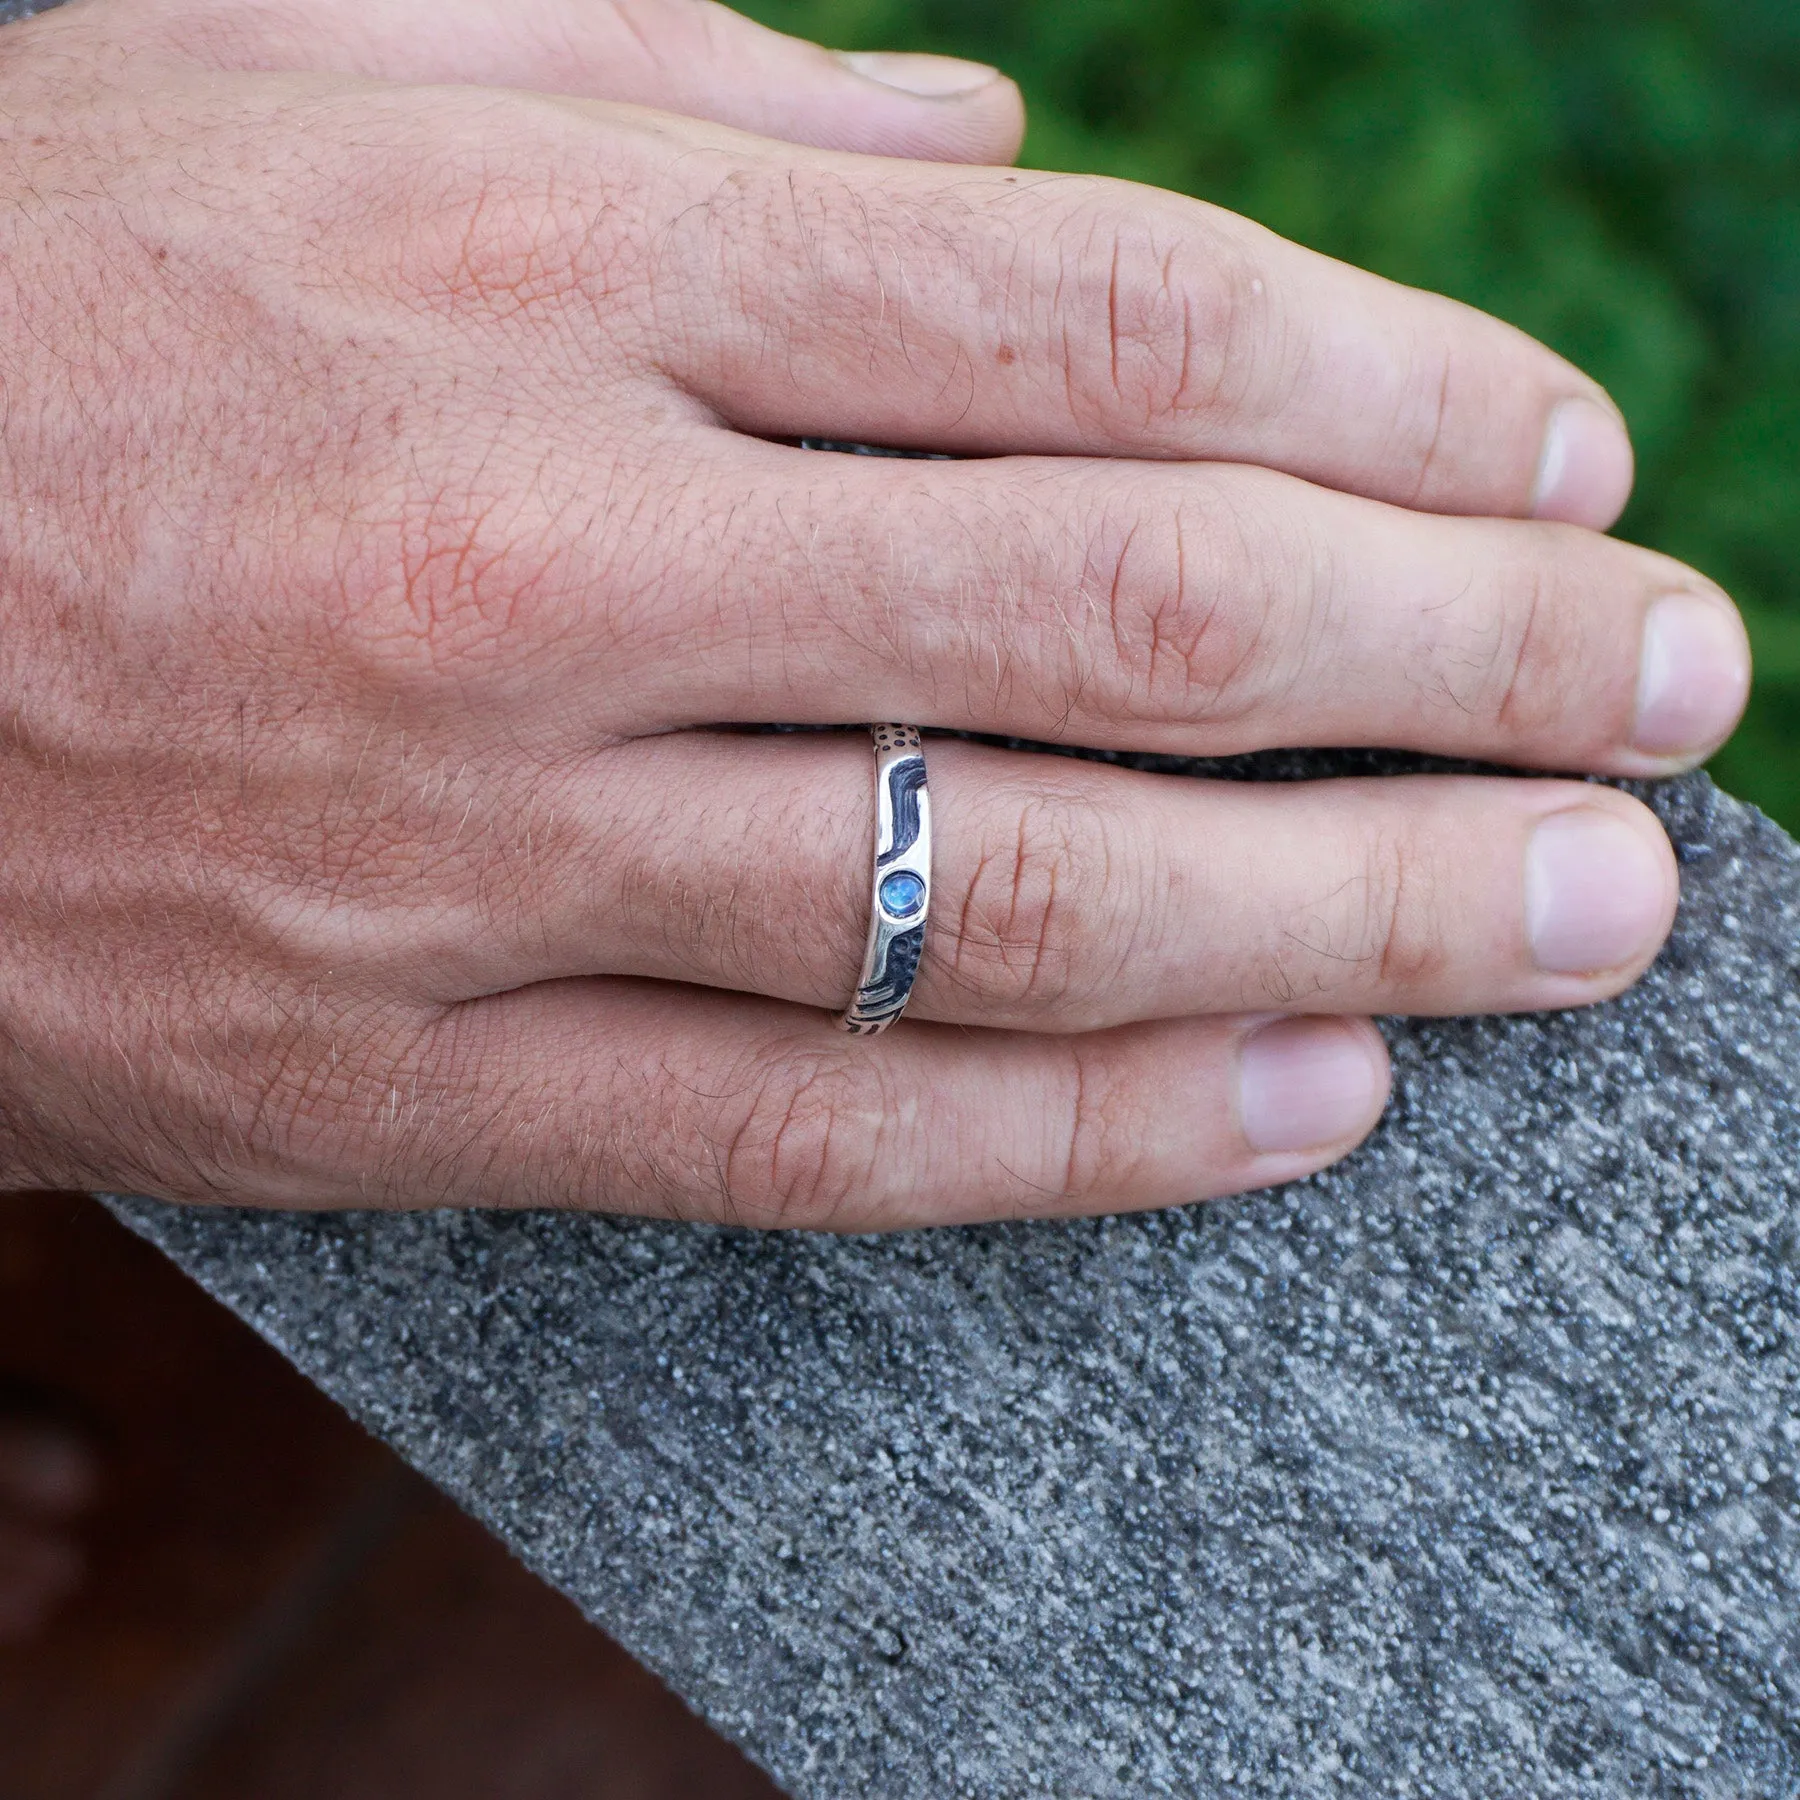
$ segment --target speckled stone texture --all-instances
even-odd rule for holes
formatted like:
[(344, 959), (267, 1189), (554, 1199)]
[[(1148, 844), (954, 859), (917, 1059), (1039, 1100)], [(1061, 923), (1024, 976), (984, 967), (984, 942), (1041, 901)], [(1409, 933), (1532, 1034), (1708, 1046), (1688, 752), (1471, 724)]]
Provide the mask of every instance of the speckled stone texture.
[(1154, 1796), (1753, 1797), (1800, 1795), (1795, 1167), (1800, 1166), (1800, 851), (1767, 822), (1693, 777), (1654, 796), (1684, 853), (1686, 902), (1674, 942), (1651, 977), (1623, 1002), (1582, 1015), (1394, 1026), (1398, 1098), (1375, 1140), (1342, 1169), (1282, 1192), (1151, 1217), (839, 1241), (547, 1215), (281, 1216), (129, 1205), (125, 1214), (807, 1800)]

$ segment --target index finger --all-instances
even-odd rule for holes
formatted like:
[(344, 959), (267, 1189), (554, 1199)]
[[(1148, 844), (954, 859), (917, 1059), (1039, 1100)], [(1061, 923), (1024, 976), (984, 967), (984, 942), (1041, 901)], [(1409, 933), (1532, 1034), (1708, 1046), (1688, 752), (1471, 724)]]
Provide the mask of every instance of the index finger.
[(1435, 512), (1548, 518), (1605, 529), (1621, 512), (1633, 481), (1630, 442), (1620, 415), (1598, 384), (1522, 332), (1449, 299), (1400, 286), (1292, 244), (1253, 223), (1196, 200), (1114, 180), (807, 155), (713, 133), (701, 152), (671, 135), (663, 172), (681, 191), (646, 290), (667, 372), (738, 428), (764, 436), (843, 438), (972, 454), (1089, 454), (1255, 463), (1358, 494)]

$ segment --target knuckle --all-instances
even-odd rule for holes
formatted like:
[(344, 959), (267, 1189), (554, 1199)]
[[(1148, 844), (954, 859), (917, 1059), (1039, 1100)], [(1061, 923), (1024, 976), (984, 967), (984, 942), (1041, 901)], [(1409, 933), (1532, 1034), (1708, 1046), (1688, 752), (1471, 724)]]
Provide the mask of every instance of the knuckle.
[(978, 999), (988, 1014), (1030, 1019), (1069, 1005), (1104, 972), (1090, 966), (1102, 957), (1094, 921), (1104, 896), (1115, 909), (1124, 885), (1113, 880), (1113, 825), (1096, 806), (1063, 788), (1047, 783), (1025, 799), (1009, 822), (996, 823), (983, 837), (958, 908), (946, 910), (946, 927), (929, 937), (927, 954), (946, 982)]
[(390, 206), (403, 209), (406, 234), (397, 247), (400, 292), (420, 309), (456, 320), (515, 323), (555, 318), (578, 294), (609, 290), (627, 264), (619, 253), (626, 245), (624, 195), (590, 166), (584, 171), (573, 139), (545, 128), (542, 114), (525, 115), (514, 107), (467, 107), (458, 132), (435, 135), (431, 154), (406, 158), (407, 180), (396, 184)]
[(1452, 708), (1484, 732), (1497, 732), (1507, 741), (1528, 741), (1548, 733), (1566, 734), (1575, 685), (1593, 677), (1591, 660), (1571, 653), (1568, 617), (1603, 615), (1605, 596), (1597, 590), (1590, 596), (1572, 591), (1580, 576), (1568, 568), (1557, 568), (1530, 549), (1466, 578), (1461, 594), (1452, 604), (1430, 608), (1431, 634), (1422, 647), (1422, 665), (1413, 685), (1444, 708)]
[(1063, 1200), (1079, 1208), (1093, 1195), (1115, 1195), (1135, 1187), (1134, 1173), (1143, 1162), (1145, 1137), (1139, 1109), (1079, 1039), (1071, 1040), (1065, 1102), (1060, 1115)]
[(1412, 991), (1435, 987), (1452, 967), (1453, 949), (1441, 908), (1441, 887), (1429, 849), (1405, 831), (1372, 831), (1351, 859), (1350, 869), (1335, 887), (1282, 922), (1284, 948), (1261, 981), (1264, 996), (1283, 1007), (1387, 991)]
[(1496, 725), (1508, 733), (1528, 731), (1547, 717), (1561, 716), (1566, 663), (1559, 634), (1554, 628), (1554, 601), (1542, 570), (1533, 566), (1515, 583), (1499, 610), (1498, 653), (1495, 659), (1492, 710)]
[(384, 697), (450, 693), (467, 705), (526, 671), (555, 674), (578, 652), (622, 669), (651, 667), (692, 643), (691, 574), (675, 546), (695, 508), (692, 481), (672, 478), (647, 460), (596, 454), (583, 459), (526, 440), (539, 428), (529, 416), (492, 422), (453, 417), (420, 421), (415, 430), (432, 465), (392, 473), (357, 504), (349, 521), (302, 544), (282, 581), (300, 584), (334, 666)]
[(523, 179), (509, 161), (503, 170), (484, 170), (445, 222), (439, 237), (440, 294), (454, 310), (475, 309), (485, 321), (506, 322), (553, 315), (582, 289), (599, 260), (595, 240), (598, 229), (592, 211), (575, 205), (554, 167)]
[(1402, 385), (1393, 437), (1395, 463), (1414, 472), (1411, 498), (1415, 504), (1427, 498), (1436, 487), (1454, 482), (1460, 472), (1454, 465), (1460, 445), (1453, 423), (1474, 409), (1458, 390), (1458, 362), (1447, 343), (1420, 346), (1411, 379)]
[(1090, 205), (1085, 222), (1059, 238), (1062, 256), (1075, 266), (1059, 270), (1064, 290), (1075, 297), (1067, 373), (1072, 398), (1091, 424), (1110, 430), (1122, 440), (1175, 435), (1197, 415), (1231, 408), (1245, 381), (1253, 322), (1260, 308), (1265, 285), (1244, 249), (1208, 227), (1203, 209), (1175, 223), (1146, 214), (1138, 197), (1107, 191)]
[(374, 519), (363, 522), (310, 585), (326, 599), (325, 626), (340, 657), (385, 693), (437, 687), (448, 681), (464, 691), (486, 672), (515, 663), (525, 649), (540, 642), (567, 580), (568, 548), (550, 521), (504, 490), (504, 483), (447, 478), (435, 486), (418, 485), (391, 500)]
[(1088, 585), (1107, 638), (1095, 670), (1108, 716), (1160, 721), (1201, 719), (1219, 725), (1242, 719), (1269, 703), (1279, 682), (1299, 678), (1311, 627), (1325, 614), (1333, 581), (1328, 554), (1298, 541), (1277, 510), (1257, 505), (1252, 495), (1221, 492), (1203, 501), (1189, 499), (1151, 510), (1133, 502), (1107, 510), (1092, 534)]
[(1438, 886), (1428, 851), (1405, 829), (1374, 833), (1364, 848), (1362, 871), (1346, 889), (1342, 937), (1350, 967), (1361, 971), (1364, 982), (1383, 989), (1411, 989), (1434, 983), (1448, 968), (1451, 954), (1440, 912)]
[(1411, 990), (1435, 984), (1448, 970), (1452, 954), (1440, 912), (1438, 888), (1429, 854), (1404, 831), (1378, 837), (1369, 847), (1358, 921), (1370, 955), (1376, 982), (1383, 988)]
[(724, 1145), (720, 1163), (721, 1200), (730, 1218), (769, 1228), (825, 1229), (868, 1207), (877, 1196), (884, 1143), (894, 1103), (880, 1069), (853, 1065), (834, 1052), (802, 1049), (769, 1059), (748, 1074), (743, 1114)]

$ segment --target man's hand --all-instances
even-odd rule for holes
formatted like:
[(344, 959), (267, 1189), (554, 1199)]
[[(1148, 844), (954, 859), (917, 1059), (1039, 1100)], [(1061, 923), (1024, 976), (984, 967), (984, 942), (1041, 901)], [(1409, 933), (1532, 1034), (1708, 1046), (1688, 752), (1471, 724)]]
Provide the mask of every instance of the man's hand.
[[(591, 4), (80, 4), (6, 34), (1, 186), (0, 657), (9, 702), (0, 819), (0, 1176), (275, 1205), (542, 1203), (841, 1228), (1164, 1205), (1295, 1177), (1342, 1155), (1380, 1113), (1386, 1061), (1366, 1014), (1578, 1006), (1618, 993), (1655, 955), (1676, 903), (1672, 853), (1649, 812), (1616, 791), (1566, 781), (1426, 778), (1263, 787), (1181, 781), (948, 741), (929, 746), (938, 843), (932, 935), (909, 1023), (876, 1042), (838, 1035), (866, 927), (872, 799), (862, 739), (721, 733), (719, 723), (885, 719), (1093, 746), (1208, 754), (1299, 744), (1374, 744), (1623, 776), (1690, 767), (1729, 733), (1745, 698), (1748, 654), (1730, 603), (1686, 568), (1603, 538), (1631, 483), (1625, 431), (1591, 381), (1506, 326), (1316, 257), (1198, 202), (1104, 181), (850, 154), (1008, 158), (1020, 130), (1012, 88), (963, 64), (865, 64), (939, 94), (915, 95), (709, 7)], [(847, 458), (790, 447), (807, 435), (963, 452), (958, 463)]]

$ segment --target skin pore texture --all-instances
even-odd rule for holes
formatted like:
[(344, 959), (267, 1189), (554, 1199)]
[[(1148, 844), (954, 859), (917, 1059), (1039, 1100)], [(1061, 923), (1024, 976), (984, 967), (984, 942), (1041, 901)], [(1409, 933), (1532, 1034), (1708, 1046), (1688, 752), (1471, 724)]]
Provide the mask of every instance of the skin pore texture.
[[(866, 738), (720, 728), (876, 720), (1097, 748), (1212, 755), (1294, 745), (1381, 745), (1578, 775), (1653, 776), (1694, 766), (1730, 733), (1746, 699), (1749, 652), (1731, 602), (1690, 569), (1603, 536), (1628, 498), (1632, 453), (1616, 409), (1585, 375), (1502, 323), (1331, 262), (1199, 202), (1114, 182), (1015, 170), (1021, 103), (1003, 76), (938, 58), (838, 58), (701, 3), (81, 0), (8, 32), (0, 73), (1, 691), (0, 1177), (243, 1204), (564, 1206), (841, 1230), (1164, 1206), (1294, 1178), (1343, 1156), (1380, 1116), (1388, 1070), (1370, 1015), (1580, 1007), (1618, 994), (1657, 954), (1677, 904), (1673, 853), (1635, 799), (1576, 780), (1420, 776), (1267, 787), (1185, 780), (941, 738), (928, 742), (937, 843), (932, 930), (908, 1021), (876, 1041), (838, 1034), (867, 922), (872, 801)], [(808, 436), (953, 452), (961, 461), (897, 461), (800, 450)]]

